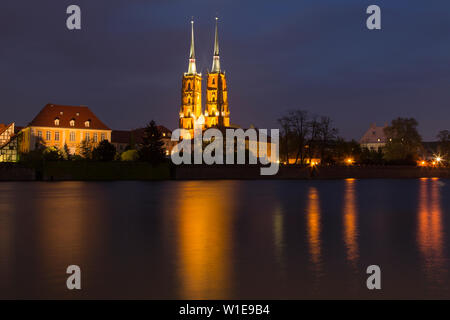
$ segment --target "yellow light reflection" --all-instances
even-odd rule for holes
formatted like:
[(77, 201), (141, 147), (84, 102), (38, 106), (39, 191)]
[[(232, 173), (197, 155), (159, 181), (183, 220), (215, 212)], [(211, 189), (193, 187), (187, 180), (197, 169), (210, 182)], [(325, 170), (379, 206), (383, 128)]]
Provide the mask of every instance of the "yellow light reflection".
[(321, 241), (320, 237), (321, 229), (319, 195), (318, 190), (314, 187), (310, 187), (309, 190), (308, 200), (307, 217), (307, 223), (308, 241), (311, 261), (316, 269), (319, 271), (321, 262)]
[(284, 219), (282, 209), (279, 207), (277, 207), (273, 216), (273, 231), (274, 235), (275, 255), (278, 262), (278, 263), (282, 264), (283, 262), (283, 258), (284, 236)]
[(419, 196), (418, 231), (417, 236), (418, 246), (423, 258), (423, 266), (425, 274), (431, 281), (433, 285), (440, 285), (446, 277), (446, 271), (444, 257), (444, 251), (442, 217), (442, 213), (440, 195), (440, 180), (434, 179), (421, 179), (420, 184)]
[(356, 193), (355, 189), (356, 181), (355, 179), (347, 179), (345, 182), (345, 193), (343, 222), (344, 228), (344, 241), (347, 251), (347, 258), (352, 265), (355, 266), (359, 257), (358, 244), (358, 215), (356, 201)]
[(87, 182), (61, 182), (61, 193), (58, 185), (47, 185), (35, 205), (38, 222), (40, 247), (42, 251), (40, 260), (50, 282), (64, 283), (66, 267), (73, 264), (86, 267), (88, 257), (96, 252), (98, 242), (102, 234), (101, 224), (97, 223), (98, 213), (104, 210), (101, 206), (101, 193), (97, 191), (92, 200), (86, 193)]
[(232, 233), (231, 227), (235, 193), (238, 184), (233, 181), (191, 181), (185, 183), (175, 196), (178, 202), (177, 218), (178, 238), (178, 267), (180, 283), (180, 299), (229, 299), (229, 287), (231, 275), (231, 259), (232, 243), (231, 239)]

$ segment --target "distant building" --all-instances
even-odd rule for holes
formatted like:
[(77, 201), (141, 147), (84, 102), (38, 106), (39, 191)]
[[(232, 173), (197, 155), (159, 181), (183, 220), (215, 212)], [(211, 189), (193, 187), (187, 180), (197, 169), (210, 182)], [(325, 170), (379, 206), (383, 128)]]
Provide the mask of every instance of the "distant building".
[(17, 143), (17, 139), (15, 135), (15, 123), (11, 123), (7, 125), (3, 124), (0, 124), (0, 162), (14, 162), (18, 160)]
[[(127, 147), (130, 147), (139, 149), (139, 146), (143, 143), (143, 139), (145, 128), (139, 128), (132, 130), (128, 131), (122, 130), (113, 130), (111, 134), (111, 142), (116, 148), (117, 152), (121, 153), (127, 149)], [(171, 150), (177, 142), (171, 140), (172, 131), (163, 126), (156, 126), (162, 135), (162, 140), (164, 144), (163, 148), (165, 149), (166, 155), (170, 155)]]
[(387, 126), (387, 123), (383, 126), (377, 126), (374, 122), (360, 140), (360, 144), (361, 148), (365, 148), (369, 150), (378, 151), (383, 148), (384, 148), (387, 142), (387, 139), (384, 130)]
[(83, 140), (90, 141), (94, 147), (102, 140), (106, 140), (111, 141), (111, 129), (107, 126), (86, 106), (71, 106), (51, 104), (47, 104), (30, 123), (30, 124), (21, 131), (22, 135), (22, 140), (19, 147), (20, 152), (28, 152), (35, 149), (40, 144), (47, 146), (45, 147), (54, 146), (62, 150), (66, 144), (71, 154), (75, 154), (79, 153), (79, 146)]

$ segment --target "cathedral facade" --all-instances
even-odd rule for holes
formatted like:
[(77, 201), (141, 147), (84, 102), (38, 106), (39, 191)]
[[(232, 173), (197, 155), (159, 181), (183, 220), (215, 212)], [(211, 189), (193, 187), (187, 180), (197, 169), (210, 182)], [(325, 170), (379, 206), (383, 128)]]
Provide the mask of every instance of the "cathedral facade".
[(194, 31), (194, 22), (191, 20), (191, 41), (189, 61), (188, 72), (184, 73), (182, 80), (181, 99), (181, 105), (179, 127), (188, 130), (192, 135), (194, 126), (201, 126), (203, 130), (212, 127), (223, 128), (230, 127), (230, 113), (228, 105), (227, 84), (225, 72), (221, 69), (219, 51), (218, 26), (218, 18), (216, 18), (214, 47), (213, 60), (211, 71), (207, 72), (206, 91), (206, 104), (204, 112), (202, 106), (202, 74), (197, 72), (195, 56)]

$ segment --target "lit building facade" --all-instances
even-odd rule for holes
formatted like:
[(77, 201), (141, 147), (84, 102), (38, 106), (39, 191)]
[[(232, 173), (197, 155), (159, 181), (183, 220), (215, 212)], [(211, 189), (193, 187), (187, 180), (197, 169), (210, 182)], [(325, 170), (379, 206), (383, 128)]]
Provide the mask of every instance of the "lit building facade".
[(191, 42), (190, 51), (188, 72), (184, 73), (182, 80), (181, 101), (180, 120), (179, 127), (191, 131), (193, 131), (195, 121), (202, 115), (202, 77), (200, 73), (197, 73), (195, 55), (194, 32), (194, 22), (191, 20)]
[(191, 40), (189, 61), (188, 72), (184, 73), (182, 80), (181, 99), (181, 105), (179, 125), (180, 128), (188, 130), (192, 137), (193, 131), (195, 124), (199, 125), (204, 129), (212, 127), (218, 127), (222, 128), (230, 126), (230, 114), (228, 104), (227, 83), (225, 73), (221, 69), (220, 64), (218, 31), (218, 19), (216, 18), (215, 36), (213, 62), (211, 72), (208, 71), (206, 87), (206, 104), (205, 111), (202, 110), (202, 75), (197, 70), (195, 56), (194, 31), (194, 22), (191, 20)]
[(25, 153), (35, 149), (40, 145), (47, 147), (56, 147), (62, 150), (66, 144), (71, 155), (79, 153), (79, 146), (85, 140), (90, 142), (94, 148), (101, 140), (107, 140), (111, 143), (111, 129), (98, 119), (96, 115), (86, 106), (67, 106), (63, 105), (47, 104), (30, 123), (30, 124), (21, 131), (22, 140), (19, 146), (19, 151)]
[(16, 124), (12, 123), (8, 125), (0, 124), (0, 162), (16, 162), (18, 159), (17, 144), (19, 139), (15, 134), (15, 125)]
[(220, 127), (230, 127), (230, 113), (228, 107), (228, 103), (227, 86), (225, 73), (221, 71), (219, 51), (218, 28), (218, 19), (216, 19), (214, 50), (213, 62), (211, 71), (207, 77), (206, 109), (204, 114), (205, 118), (205, 127), (212, 127), (216, 126)]
[(385, 146), (387, 142), (387, 139), (384, 130), (387, 126), (387, 123), (383, 126), (378, 126), (374, 123), (373, 123), (360, 140), (360, 144), (361, 148), (370, 150), (374, 151), (378, 151), (382, 150)]

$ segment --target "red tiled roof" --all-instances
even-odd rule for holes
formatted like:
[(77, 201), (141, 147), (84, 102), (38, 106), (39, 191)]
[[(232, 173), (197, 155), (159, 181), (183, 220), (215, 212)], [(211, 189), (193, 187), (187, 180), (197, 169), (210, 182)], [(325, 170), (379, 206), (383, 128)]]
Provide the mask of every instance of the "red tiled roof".
[[(57, 127), (64, 128), (92, 129), (103, 130), (110, 130), (110, 128), (100, 121), (94, 113), (86, 106), (70, 106), (51, 104), (47, 104), (30, 123), (29, 126)], [(74, 127), (70, 126), (70, 122), (72, 119), (76, 121)], [(89, 127), (84, 126), (86, 121), (90, 121)], [(55, 119), (59, 119), (59, 125), (55, 125)]]
[(387, 141), (386, 134), (385, 136), (384, 130), (387, 126), (376, 126), (376, 124), (372, 124), (369, 129), (363, 136), (360, 141), (360, 143), (386, 143)]
[(7, 125), (3, 124), (0, 124), (0, 134), (1, 134), (7, 130), (12, 124), (12, 123)]

